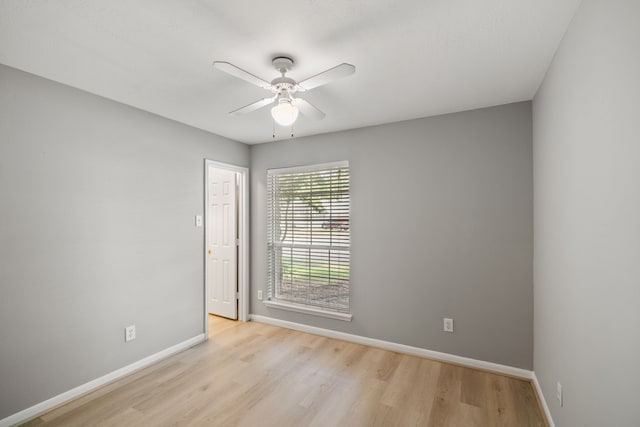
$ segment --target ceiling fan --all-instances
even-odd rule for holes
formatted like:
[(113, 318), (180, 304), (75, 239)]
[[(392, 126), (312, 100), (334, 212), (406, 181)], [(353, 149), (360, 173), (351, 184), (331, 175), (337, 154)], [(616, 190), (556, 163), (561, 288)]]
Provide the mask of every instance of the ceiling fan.
[(320, 120), (324, 118), (325, 114), (306, 100), (292, 96), (297, 92), (304, 92), (326, 84), (354, 73), (356, 68), (351, 64), (343, 63), (299, 82), (285, 75), (293, 67), (294, 62), (291, 58), (279, 56), (272, 59), (272, 63), (275, 68), (282, 75), (268, 82), (230, 63), (217, 61), (213, 63), (213, 67), (226, 73), (274, 93), (272, 97), (262, 99), (230, 112), (229, 114), (236, 115), (246, 114), (272, 104), (276, 104), (271, 110), (271, 114), (276, 123), (282, 126), (290, 126), (297, 120), (299, 112), (313, 119)]

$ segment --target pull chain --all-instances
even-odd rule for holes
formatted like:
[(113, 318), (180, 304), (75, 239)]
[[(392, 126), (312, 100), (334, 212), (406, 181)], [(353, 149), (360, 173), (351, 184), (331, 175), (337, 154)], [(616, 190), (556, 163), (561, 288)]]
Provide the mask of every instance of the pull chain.
[[(273, 120), (272, 123), (272, 138), (275, 139), (275, 120)], [(291, 132), (290, 137), (293, 138), (294, 138), (294, 127), (292, 123), (291, 128)]]

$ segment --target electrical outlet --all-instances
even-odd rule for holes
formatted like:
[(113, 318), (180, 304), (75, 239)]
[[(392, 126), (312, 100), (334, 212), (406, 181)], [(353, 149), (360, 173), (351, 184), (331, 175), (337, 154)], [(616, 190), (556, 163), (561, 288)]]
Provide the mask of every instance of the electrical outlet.
[(453, 319), (449, 318), (444, 318), (444, 331), (453, 333), (454, 332)]
[(263, 292), (262, 290), (258, 290), (257, 293), (258, 300), (262, 300), (263, 298)]
[(203, 217), (201, 215), (197, 215), (195, 218), (195, 226), (198, 227), (202, 227), (203, 225)]
[(125, 342), (128, 342), (134, 340), (136, 337), (136, 332), (135, 325), (132, 325), (125, 328)]
[(562, 386), (558, 380), (557, 385), (557, 400), (559, 401), (561, 408), (563, 405)]

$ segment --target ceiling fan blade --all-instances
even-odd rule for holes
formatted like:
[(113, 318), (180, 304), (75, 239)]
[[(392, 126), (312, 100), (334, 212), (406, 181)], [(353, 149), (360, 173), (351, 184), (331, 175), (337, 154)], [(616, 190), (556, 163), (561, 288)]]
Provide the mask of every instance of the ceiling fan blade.
[(275, 97), (270, 98), (265, 98), (257, 101), (235, 110), (230, 112), (229, 114), (236, 115), (241, 115), (249, 113), (264, 107), (272, 103), (275, 99)]
[(329, 83), (333, 81), (350, 75), (355, 72), (355, 66), (345, 63), (343, 63), (332, 68), (315, 75), (299, 83), (298, 86), (303, 88), (305, 90), (309, 90)]
[(317, 120), (321, 120), (327, 115), (307, 101), (301, 98), (296, 98), (292, 100), (292, 104), (298, 108), (302, 114), (310, 118)]
[(228, 62), (223, 62), (217, 61), (213, 63), (213, 67), (230, 75), (243, 80), (256, 86), (266, 89), (270, 89), (271, 85), (270, 83)]

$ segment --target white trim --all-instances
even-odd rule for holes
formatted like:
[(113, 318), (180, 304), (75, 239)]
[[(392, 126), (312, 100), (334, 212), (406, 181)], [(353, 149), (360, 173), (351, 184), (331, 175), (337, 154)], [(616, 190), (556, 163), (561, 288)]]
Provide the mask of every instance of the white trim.
[(0, 427), (5, 427), (17, 425), (23, 423), (40, 415), (58, 406), (116, 380), (148, 366), (160, 360), (198, 344), (205, 340), (205, 335), (201, 334), (194, 337), (121, 368), (46, 400), (0, 420)]
[(528, 380), (533, 378), (533, 371), (500, 364), (478, 360), (460, 356), (425, 349), (357, 335), (325, 329), (268, 317), (251, 313), (250, 320), (327, 337), (383, 349), (396, 352), (440, 361), (493, 372)]
[(250, 257), (249, 253), (250, 237), (250, 230), (249, 180), (249, 168), (242, 168), (241, 174), (242, 184), (240, 188), (242, 201), (242, 205), (240, 235), (240, 250), (242, 261), (239, 269), (241, 277), (239, 285), (240, 290), (239, 307), (240, 311), (239, 316), (239, 321), (244, 322), (249, 321), (249, 304), (250, 296), (249, 281)]
[(344, 168), (349, 167), (349, 161), (336, 161), (338, 162), (325, 163), (321, 164), (303, 165), (291, 167), (267, 169), (267, 175), (275, 175), (292, 173), (303, 172), (310, 172), (318, 170), (331, 169)]
[(309, 306), (272, 300), (265, 300), (264, 304), (268, 307), (308, 314), (350, 322), (352, 319), (352, 315), (347, 313), (343, 313), (325, 310)]
[(555, 427), (553, 419), (540, 385), (534, 370), (531, 381), (534, 388), (534, 392), (537, 394), (539, 402), (540, 402), (547, 420), (549, 427)]
[(239, 292), (238, 305), (238, 318), (241, 322), (245, 322), (249, 320), (249, 213), (249, 168), (241, 166), (204, 159), (204, 198), (204, 228), (203, 251), (204, 275), (203, 279), (204, 285), (204, 323), (205, 339), (208, 339), (209, 332), (208, 323), (208, 312), (207, 308), (208, 292), (206, 280), (207, 276), (206, 248), (207, 224), (208, 188), (208, 166), (213, 166), (218, 168), (240, 173), (240, 181), (239, 185), (240, 193), (238, 196), (240, 200), (239, 225), (238, 291)]

